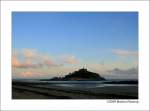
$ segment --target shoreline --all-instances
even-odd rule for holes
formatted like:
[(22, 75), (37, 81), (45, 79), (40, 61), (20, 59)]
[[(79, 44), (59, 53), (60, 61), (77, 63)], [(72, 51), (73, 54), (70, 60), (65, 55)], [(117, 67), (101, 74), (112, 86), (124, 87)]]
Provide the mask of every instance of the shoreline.
[(12, 99), (138, 99), (138, 87), (134, 86), (128, 86), (124, 87), (120, 86), (112, 86), (96, 88), (88, 88), (90, 89), (78, 88), (79, 89), (73, 88), (73, 89), (71, 88), (55, 86), (50, 84), (48, 84), (48, 87), (44, 87), (47, 85), (45, 84), (40, 85), (42, 84), (36, 85), (37, 84), (32, 84), (26, 83), (28, 84), (22, 83), (16, 82), (18, 83), (13, 83), (12, 88)]

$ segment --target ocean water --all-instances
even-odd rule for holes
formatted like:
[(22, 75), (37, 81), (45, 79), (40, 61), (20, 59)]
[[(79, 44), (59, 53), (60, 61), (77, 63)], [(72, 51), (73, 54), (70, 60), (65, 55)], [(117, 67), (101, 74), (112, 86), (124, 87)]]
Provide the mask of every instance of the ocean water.
[(103, 87), (118, 86), (123, 86), (121, 87), (128, 86), (137, 86), (138, 88), (138, 84), (132, 84), (124, 83), (120, 83), (123, 81), (119, 80), (115, 80), (115, 82), (119, 82), (117, 83), (107, 83), (110, 82), (114, 82), (114, 80), (113, 81), (111, 80), (107, 81), (109, 80), (105, 81), (36, 81), (38, 82), (47, 83), (43, 85), (41, 85), (39, 86), (45, 87), (54, 86), (68, 88), (76, 88), (74, 89), (80, 88), (78, 89), (83, 88), (83, 89), (96, 88)]
[(55, 86), (69, 87), (72, 88), (70, 87), (75, 88), (95, 88), (102, 87), (115, 86), (138, 86), (135, 84), (106, 84), (102, 83), (98, 84), (91, 84), (87, 83), (89, 84), (55, 84)]
[[(49, 88), (47, 87), (52, 87), (52, 86), (68, 88), (73, 88), (77, 89), (78, 88), (82, 88), (86, 89), (91, 88), (108, 87), (113, 86), (123, 86), (121, 87), (128, 86), (137, 86), (138, 88), (138, 84), (130, 84), (132, 83), (128, 84), (128, 83), (127, 81), (131, 81), (132, 80), (115, 80), (99, 81), (48, 81), (32, 80), (19, 80), (19, 82), (22, 81), (20, 82), (34, 83), (38, 83), (37, 85), (35, 84), (33, 85)], [(123, 83), (121, 82), (125, 81), (127, 82), (127, 83)], [(39, 86), (39, 83), (43, 83), (45, 84), (40, 84)], [(117, 82), (118, 83), (113, 83), (113, 82)]]

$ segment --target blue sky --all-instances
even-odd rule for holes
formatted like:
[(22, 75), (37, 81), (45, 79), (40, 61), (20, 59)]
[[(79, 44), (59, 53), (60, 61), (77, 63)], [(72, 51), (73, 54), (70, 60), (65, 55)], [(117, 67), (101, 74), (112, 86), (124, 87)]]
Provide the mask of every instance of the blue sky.
[[(79, 62), (85, 64), (92, 63), (96, 63), (105, 62), (107, 63), (115, 61), (123, 61), (130, 64), (130, 61), (136, 60), (138, 59), (127, 55), (131, 55), (138, 51), (138, 12), (12, 12), (12, 18), (13, 34), (12, 32), (13, 40), (13, 49), (17, 50), (28, 49), (35, 49), (42, 54), (45, 53), (53, 57), (53, 58), (57, 57), (61, 55), (70, 55), (74, 58), (77, 57)], [(122, 58), (122, 52), (126, 57)]]

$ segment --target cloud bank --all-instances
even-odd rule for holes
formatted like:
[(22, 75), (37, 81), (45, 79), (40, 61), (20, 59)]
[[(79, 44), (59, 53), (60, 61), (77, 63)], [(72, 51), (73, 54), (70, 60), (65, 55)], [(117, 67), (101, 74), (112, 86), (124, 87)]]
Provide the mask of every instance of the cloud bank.
[[(94, 72), (96, 72), (105, 76), (107, 76), (111, 78), (137, 78), (138, 72), (137, 68), (130, 68), (133, 67), (139, 64), (138, 63), (132, 64), (134, 63), (122, 63), (122, 61), (120, 62), (106, 63), (103, 62), (102, 64), (96, 63), (97, 62), (91, 63), (92, 62), (83, 63), (80, 61), (73, 55), (68, 54), (64, 54), (56, 56), (52, 56), (48, 54), (44, 53), (41, 53), (34, 49), (25, 49), (19, 50), (15, 49), (13, 52), (12, 59), (12, 72), (14, 77), (31, 78), (47, 77), (51, 77), (59, 75), (60, 76), (68, 73), (78, 69), (84, 67)], [(113, 54), (120, 56), (126, 57), (130, 56), (134, 57), (137, 56), (137, 52), (136, 51), (132, 51), (120, 50), (116, 49), (118, 50), (113, 50)]]
[(61, 72), (65, 72), (65, 70), (66, 70), (64, 66), (67, 65), (73, 65), (77, 64), (78, 61), (76, 57), (72, 55), (66, 54), (61, 55), (53, 57), (48, 54), (38, 52), (37, 50), (33, 49), (25, 49), (19, 50), (15, 49), (14, 51), (13, 49), (12, 60), (12, 70), (13, 76), (18, 77), (28, 78), (26, 77), (32, 78), (38, 76), (36, 77), (41, 77), (45, 75), (47, 75), (47, 76), (52, 73), (53, 74), (60, 73), (59, 70), (61, 70)]
[(138, 67), (133, 67), (129, 69), (122, 69), (116, 68), (112, 70), (107, 71), (105, 75), (108, 79), (138, 79)]
[(12, 59), (12, 67), (17, 68), (34, 68), (49, 67), (55, 67), (62, 66), (62, 64), (58, 64), (54, 62), (53, 57), (52, 59), (49, 55), (45, 54), (42, 54), (37, 51), (33, 49), (24, 49), (17, 54), (13, 54)]

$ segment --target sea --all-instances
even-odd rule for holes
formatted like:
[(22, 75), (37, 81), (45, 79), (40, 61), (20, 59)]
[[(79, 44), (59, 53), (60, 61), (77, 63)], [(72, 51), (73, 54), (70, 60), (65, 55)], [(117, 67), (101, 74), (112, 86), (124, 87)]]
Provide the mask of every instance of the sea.
[(19, 80), (14, 80), (16, 81), (30, 83), (34, 83), (35, 86), (37, 82), (37, 86), (47, 87), (50, 86), (54, 86), (68, 88), (76, 88), (74, 89), (81, 88), (97, 88), (102, 87), (117, 86), (137, 86), (138, 88), (138, 81), (136, 80), (112, 80), (96, 81), (48, 81), (44, 80), (46, 81), (42, 80), (43, 81), (36, 79), (23, 79)]

